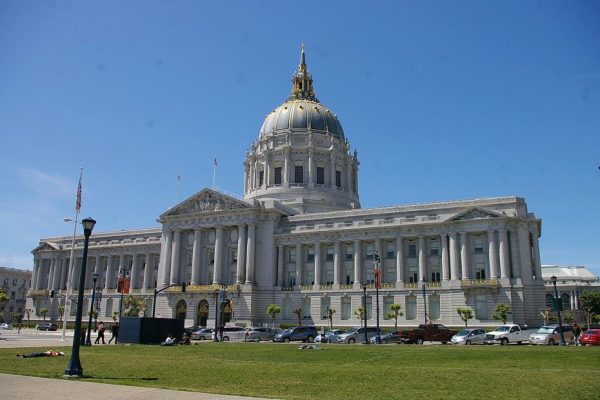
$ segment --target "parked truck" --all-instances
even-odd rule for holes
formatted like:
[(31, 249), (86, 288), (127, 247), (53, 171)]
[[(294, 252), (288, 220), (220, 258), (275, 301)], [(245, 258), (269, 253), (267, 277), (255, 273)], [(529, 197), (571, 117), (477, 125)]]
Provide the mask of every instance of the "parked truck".
[(506, 345), (510, 343), (515, 343), (520, 344), (524, 342), (528, 341), (530, 335), (536, 331), (534, 330), (526, 330), (522, 329), (519, 325), (513, 324), (504, 324), (497, 327), (492, 331), (486, 334), (485, 343), (488, 344), (497, 344)]
[(403, 338), (405, 343), (410, 343), (423, 344), (424, 341), (438, 341), (444, 344), (450, 341), (450, 340), (457, 332), (453, 330), (450, 330), (442, 324), (421, 324), (417, 328), (402, 331), (400, 336)]

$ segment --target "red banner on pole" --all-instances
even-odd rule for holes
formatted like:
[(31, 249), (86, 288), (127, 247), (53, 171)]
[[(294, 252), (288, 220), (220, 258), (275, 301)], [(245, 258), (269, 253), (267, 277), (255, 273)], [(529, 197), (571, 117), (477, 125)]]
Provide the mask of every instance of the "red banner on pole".
[(119, 278), (118, 281), (117, 293), (129, 294), (130, 286), (130, 282), (129, 278)]
[(379, 269), (374, 269), (375, 287), (375, 288), (380, 289), (381, 289), (381, 270)]

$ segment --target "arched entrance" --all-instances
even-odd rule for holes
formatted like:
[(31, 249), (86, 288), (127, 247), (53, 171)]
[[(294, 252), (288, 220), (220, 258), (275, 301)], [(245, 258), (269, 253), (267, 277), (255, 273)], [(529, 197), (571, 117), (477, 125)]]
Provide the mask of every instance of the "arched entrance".
[(185, 301), (184, 300), (180, 300), (177, 304), (176, 309), (176, 314), (175, 318), (178, 319), (185, 320), (187, 312), (187, 305)]
[(201, 300), (198, 305), (197, 312), (196, 324), (200, 326), (206, 327), (209, 314), (209, 304), (207, 300)]

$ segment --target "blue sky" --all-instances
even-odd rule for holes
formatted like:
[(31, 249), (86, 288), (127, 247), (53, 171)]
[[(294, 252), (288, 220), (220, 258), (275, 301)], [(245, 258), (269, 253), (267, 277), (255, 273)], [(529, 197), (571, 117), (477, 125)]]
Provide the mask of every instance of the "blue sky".
[(288, 97), (291, 76), (299, 61), (300, 42), (306, 43), (307, 60), (319, 99), (337, 114), (353, 147), (357, 148), (361, 163), (359, 175), (361, 204), (366, 207), (512, 195), (525, 197), (530, 210), (542, 219), (541, 251), (543, 264), (586, 265), (600, 275), (599, 241), (600, 209), (600, 5), (598, 1), (392, 1), (388, 2), (320, 1), (287, 2), (277, 1), (0, 1), (0, 266), (31, 269), (31, 252), (41, 237), (70, 235), (73, 227), (62, 220), (72, 216), (79, 168), (84, 166), (82, 215), (97, 219), (96, 232), (158, 226), (157, 216), (177, 201), (177, 174), (181, 174), (179, 201), (212, 184), (212, 161), (218, 158), (217, 187), (240, 195), (243, 189), (242, 164), (247, 147), (256, 139), (264, 116)]

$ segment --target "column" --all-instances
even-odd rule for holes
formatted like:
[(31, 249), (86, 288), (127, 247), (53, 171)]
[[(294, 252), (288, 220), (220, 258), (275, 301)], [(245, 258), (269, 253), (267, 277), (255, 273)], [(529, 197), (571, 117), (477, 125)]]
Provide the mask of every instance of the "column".
[(215, 230), (214, 260), (213, 273), (213, 284), (221, 284), (222, 262), (223, 240), (223, 226), (217, 226)]
[(539, 244), (539, 239), (537, 233), (538, 232), (533, 232), (533, 237), (534, 263), (535, 263), (534, 267), (536, 279), (542, 280), (541, 262)]
[(362, 280), (361, 269), (361, 261), (362, 257), (361, 244), (360, 240), (355, 240), (354, 243), (354, 286), (360, 288)]
[(334, 242), (334, 285), (339, 285), (340, 283), (341, 269), (342, 271), (341, 262), (342, 257), (341, 252), (341, 245), (339, 241)]
[(68, 265), (69, 267), (68, 259), (64, 258), (62, 260), (61, 274), (59, 286), (60, 289), (66, 289), (68, 276)]
[(490, 278), (493, 279), (497, 278), (497, 259), (495, 239), (495, 230), (487, 230), (488, 244), (488, 252), (489, 262), (490, 274)]
[(333, 151), (331, 152), (330, 163), (330, 186), (334, 192), (337, 188), (336, 183), (336, 173), (335, 175), (336, 170), (335, 159), (335, 152)]
[(314, 284), (318, 289), (321, 282), (321, 246), (319, 241), (316, 241), (314, 245)]
[(130, 276), (130, 288), (133, 289), (137, 289), (139, 285), (138, 280), (139, 271), (138, 264), (138, 255), (133, 253), (132, 258), (132, 264)]
[(459, 280), (460, 278), (459, 268), (458, 261), (457, 240), (457, 236), (458, 236), (456, 232), (452, 232), (449, 236), (449, 250), (450, 258), (451, 280)]
[(81, 266), (80, 257), (74, 256), (73, 260), (71, 278), (71, 288), (75, 290), (79, 289), (79, 279), (81, 268)]
[(194, 234), (192, 254), (192, 265), (191, 284), (196, 285), (200, 284), (200, 260), (201, 238), (201, 233), (200, 229), (194, 229)]
[(352, 158), (348, 156), (347, 160), (346, 171), (346, 190), (351, 193), (352, 183)]
[(105, 280), (104, 288), (107, 289), (111, 288), (112, 279), (113, 271), (114, 267), (112, 261), (113, 257), (111, 255), (107, 255), (107, 270)]
[(144, 281), (143, 285), (144, 289), (150, 288), (154, 285), (151, 285), (151, 280), (153, 273), (153, 268), (151, 264), (151, 256), (150, 252), (146, 252), (145, 256), (144, 277)]
[(505, 229), (498, 229), (499, 239), (499, 251), (500, 267), (501, 275), (500, 273), (501, 278), (510, 278), (510, 269), (508, 249), (507, 230)]
[(181, 230), (174, 230), (173, 234), (172, 249), (171, 261), (170, 282), (171, 285), (180, 284), (180, 257), (181, 235)]
[(396, 240), (396, 269), (397, 283), (402, 284), (404, 280), (405, 263), (404, 260), (404, 238), (399, 236)]
[(253, 224), (248, 224), (247, 254), (246, 261), (246, 284), (250, 284), (254, 282), (254, 276), (255, 254), (255, 230), (256, 226)]
[(40, 267), (40, 261), (39, 259), (35, 259), (34, 262), (34, 267), (32, 271), (32, 277), (30, 289), (34, 290), (38, 288), (36, 286), (37, 282), (37, 275), (39, 271)]
[(270, 187), (270, 178), (269, 180), (270, 174), (270, 170), (269, 157), (266, 153), (265, 155), (264, 168), (264, 176), (263, 183), (264, 181), (264, 186), (266, 189), (269, 185)]
[(461, 238), (461, 263), (462, 275), (462, 279), (470, 279), (468, 259), (467, 232), (460, 232)]
[(62, 262), (62, 261), (63, 260), (57, 259), (55, 263), (55, 271), (54, 269), (52, 288), (56, 290), (59, 289), (59, 284), (61, 272)]
[(38, 259), (38, 267), (36, 275), (36, 285), (35, 289), (39, 289), (38, 290), (42, 288), (42, 284), (43, 280), (42, 276), (44, 268), (44, 259), (40, 259), (39, 261)]
[(314, 171), (313, 154), (312, 150), (309, 150), (308, 155), (308, 187), (313, 187), (314, 183)]
[(238, 234), (237, 255), (236, 278), (236, 284), (240, 284), (244, 283), (244, 274), (246, 263), (246, 245), (247, 241), (246, 234), (246, 229), (245, 224), (239, 224), (238, 227)]
[(299, 286), (303, 284), (302, 280), (303, 274), (303, 262), (302, 245), (303, 244), (300, 243), (296, 244), (296, 266), (297, 280), (296, 284)]
[(448, 281), (450, 278), (449, 262), (448, 245), (448, 234), (440, 234), (441, 250), (441, 256), (442, 278), (444, 281)]
[(277, 279), (276, 286), (283, 286), (284, 284), (283, 274), (284, 254), (284, 246), (279, 244), (278, 248), (277, 269)]
[(50, 290), (54, 288), (52, 286), (53, 282), (53, 277), (55, 269), (56, 259), (54, 258), (53, 257), (50, 261), (50, 266), (48, 275), (47, 286), (47, 290)]
[(172, 239), (172, 231), (168, 230), (164, 230), (162, 233), (161, 246), (161, 253), (159, 262), (158, 279), (160, 286), (164, 287), (168, 285), (169, 281), (171, 265)]
[(285, 187), (287, 187), (289, 183), (289, 169), (290, 161), (289, 150), (286, 149), (285, 152), (284, 162), (283, 175), (283, 183)]
[(419, 236), (418, 239), (418, 255), (419, 277), (419, 281), (421, 282), (426, 281), (426, 266), (425, 243), (425, 239), (423, 236)]
[(248, 186), (249, 180), (249, 167), (248, 162), (244, 162), (244, 194), (247, 194), (249, 189), (249, 184)]

